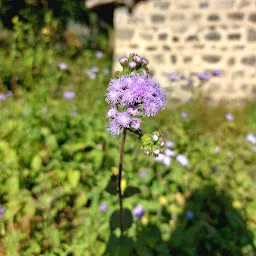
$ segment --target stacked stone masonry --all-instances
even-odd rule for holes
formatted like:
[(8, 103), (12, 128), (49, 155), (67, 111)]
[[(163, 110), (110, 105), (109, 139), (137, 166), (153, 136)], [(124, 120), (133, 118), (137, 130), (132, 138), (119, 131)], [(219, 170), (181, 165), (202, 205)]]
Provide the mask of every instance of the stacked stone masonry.
[(212, 78), (203, 88), (205, 96), (211, 101), (216, 102), (224, 100), (233, 104), (239, 104), (256, 97), (256, 0), (149, 0), (136, 4), (131, 14), (125, 7), (117, 7), (114, 14), (115, 41), (114, 52), (114, 70), (121, 70), (118, 61), (120, 57), (134, 52), (147, 58), (156, 78), (166, 90), (172, 99), (176, 101), (187, 100), (191, 95), (183, 85), (179, 83), (172, 85), (166, 76), (166, 72), (179, 72), (185, 74), (189, 74), (194, 72), (207, 71), (218, 69), (222, 71), (222, 78)]

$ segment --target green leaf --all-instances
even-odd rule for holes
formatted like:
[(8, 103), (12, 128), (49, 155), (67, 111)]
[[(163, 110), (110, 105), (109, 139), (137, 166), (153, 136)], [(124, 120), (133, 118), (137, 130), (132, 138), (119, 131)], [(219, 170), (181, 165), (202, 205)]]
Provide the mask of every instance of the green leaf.
[[(117, 210), (113, 212), (110, 218), (110, 228), (112, 232), (116, 229), (119, 228), (120, 228), (120, 210)], [(127, 209), (123, 209), (123, 225), (124, 231), (129, 229), (132, 225), (133, 219), (133, 217), (129, 209), (125, 208)]]
[(80, 180), (80, 172), (75, 170), (71, 170), (73, 171), (69, 171), (68, 174), (68, 180), (72, 188), (75, 188), (78, 184)]
[(114, 175), (113, 174), (110, 178), (108, 183), (105, 189), (106, 191), (107, 192), (112, 195), (117, 195), (118, 191), (117, 189), (117, 185), (118, 177)]
[(122, 197), (126, 198), (130, 197), (136, 194), (138, 194), (142, 191), (137, 187), (133, 186), (129, 186), (125, 189), (124, 194), (124, 196)]

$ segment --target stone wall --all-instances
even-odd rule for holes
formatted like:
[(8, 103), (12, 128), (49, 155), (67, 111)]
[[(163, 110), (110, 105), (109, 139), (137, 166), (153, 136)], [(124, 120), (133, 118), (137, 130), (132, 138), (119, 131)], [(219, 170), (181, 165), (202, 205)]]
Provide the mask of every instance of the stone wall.
[(243, 102), (250, 98), (256, 98), (256, 0), (149, 0), (145, 2), (141, 2), (134, 7), (131, 15), (125, 7), (116, 8), (114, 15), (115, 42), (114, 51), (114, 69), (119, 70), (118, 58), (134, 52), (145, 57), (149, 60), (149, 67), (153, 69), (156, 78), (174, 100), (187, 100), (190, 96), (184, 85), (178, 84), (173, 86), (165, 74), (173, 71), (188, 74), (192, 72), (209, 71), (219, 68), (222, 72), (222, 78), (214, 78), (204, 86), (204, 92), (210, 101), (225, 100), (234, 104)]

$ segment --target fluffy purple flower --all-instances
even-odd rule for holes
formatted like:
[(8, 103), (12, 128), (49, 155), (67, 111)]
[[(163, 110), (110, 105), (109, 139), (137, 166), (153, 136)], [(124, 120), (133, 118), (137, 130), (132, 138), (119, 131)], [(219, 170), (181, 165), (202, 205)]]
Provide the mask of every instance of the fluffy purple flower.
[(5, 211), (5, 208), (1, 206), (0, 207), (0, 219), (2, 217)]
[(133, 215), (138, 218), (140, 219), (144, 216), (145, 212), (145, 210), (143, 206), (141, 205), (137, 205), (133, 210)]
[(137, 62), (131, 61), (130, 61), (128, 65), (129, 65), (130, 68), (135, 68), (137, 64), (135, 63)]
[(140, 127), (141, 123), (141, 119), (137, 118), (133, 118), (135, 119), (132, 119), (131, 124), (131, 128), (135, 130), (138, 130)]
[(117, 114), (117, 109), (113, 107), (109, 109), (107, 113), (107, 118), (114, 118)]
[(219, 70), (214, 70), (212, 73), (212, 75), (216, 77), (220, 77), (221, 75), (221, 71)]
[(234, 121), (234, 116), (232, 114), (228, 113), (226, 114), (225, 115), (226, 120), (230, 121)]
[(96, 57), (100, 59), (101, 58), (103, 57), (103, 52), (101, 51), (96, 51), (95, 53)]
[(256, 145), (256, 135), (255, 135), (252, 133), (248, 133), (246, 136), (246, 140), (251, 143)]
[(197, 77), (201, 80), (205, 80), (206, 81), (210, 79), (211, 77), (210, 73), (206, 72), (201, 72), (197, 74)]
[(121, 65), (127, 62), (128, 62), (128, 58), (126, 57), (122, 57), (119, 62), (120, 62)]
[(187, 119), (189, 116), (188, 112), (183, 112), (182, 111), (181, 116), (183, 119)]
[(163, 160), (163, 164), (167, 167), (170, 167), (171, 163), (171, 158), (169, 156), (165, 155)]
[(193, 212), (189, 210), (190, 211), (187, 211), (186, 215), (187, 219), (191, 220), (192, 219), (194, 218), (194, 213)]
[(61, 70), (66, 70), (68, 67), (66, 63), (62, 62), (60, 64), (59, 62), (58, 68)]
[(180, 156), (179, 154), (176, 158), (177, 162), (178, 162), (184, 167), (188, 166), (189, 164), (189, 162), (186, 156), (180, 154)]
[(0, 101), (4, 101), (6, 98), (6, 96), (4, 94), (0, 93)]
[(131, 119), (130, 115), (126, 112), (124, 111), (125, 112), (120, 112), (117, 114), (115, 119), (118, 124), (122, 127), (124, 128), (128, 128), (132, 120)]
[(104, 213), (105, 212), (108, 210), (108, 207), (106, 203), (104, 201), (99, 207), (99, 211)]
[(67, 91), (63, 93), (64, 98), (68, 100), (69, 100), (73, 99), (76, 95), (75, 92), (71, 91)]
[[(134, 119), (133, 123), (129, 115), (144, 116), (152, 116), (156, 115), (159, 111), (165, 107), (166, 96), (161, 91), (158, 84), (150, 77), (145, 75), (137, 75), (131, 76), (125, 75), (116, 79), (112, 79), (109, 84), (108, 89), (106, 96), (106, 100), (111, 106), (117, 108), (118, 110), (121, 106), (123, 110), (127, 109), (127, 111), (122, 111), (126, 113), (119, 116), (119, 113), (116, 118), (115, 118), (122, 128), (127, 128), (131, 125), (133, 129), (137, 129), (140, 125), (141, 120)], [(125, 124), (120, 122), (120, 118), (125, 120)]]

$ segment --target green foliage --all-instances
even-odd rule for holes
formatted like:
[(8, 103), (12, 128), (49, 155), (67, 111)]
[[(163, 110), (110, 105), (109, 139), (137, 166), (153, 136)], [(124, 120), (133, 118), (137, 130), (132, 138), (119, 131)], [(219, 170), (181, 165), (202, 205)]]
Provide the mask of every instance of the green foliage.
[[(256, 157), (251, 144), (245, 140), (246, 134), (255, 131), (255, 104), (251, 104), (240, 110), (234, 111), (235, 122), (227, 122), (224, 117), (227, 111), (224, 107), (210, 108), (200, 102), (191, 102), (171, 110), (167, 109), (161, 113), (158, 118), (143, 124), (152, 131), (160, 126), (166, 140), (171, 140), (176, 143), (172, 149), (176, 154), (182, 154), (188, 157), (190, 164), (186, 167), (182, 167), (173, 156), (171, 166), (167, 167), (142, 153), (136, 135), (129, 133), (125, 149), (123, 189), (125, 216), (125, 237), (120, 237), (118, 203), (116, 193), (119, 146), (118, 140), (110, 137), (105, 129), (106, 121), (104, 117), (107, 107), (104, 101), (104, 95), (109, 76), (104, 74), (104, 69), (110, 67), (110, 59), (106, 55), (101, 59), (97, 59), (93, 51), (84, 51), (79, 58), (72, 60), (57, 55), (55, 50), (49, 50), (50, 41), (45, 41), (40, 65), (45, 71), (35, 76), (34, 71), (39, 43), (34, 45), (30, 60), (27, 44), (22, 44), (25, 39), (29, 45), (29, 38), (23, 39), (30, 29), (18, 23), (12, 54), (14, 64), (10, 61), (10, 57), (1, 59), (0, 68), (5, 71), (0, 73), (1, 93), (12, 88), (15, 94), (0, 103), (1, 118), (0, 123), (0, 204), (5, 207), (6, 211), (0, 221), (0, 250), (4, 250), (5, 255), (63, 255), (67, 256), (116, 255), (186, 255), (190, 256), (203, 255), (254, 255), (256, 243), (255, 194), (255, 177)], [(147, 210), (141, 219), (132, 216), (132, 209), (139, 203)], [(86, 74), (86, 70), (96, 65), (99, 69), (94, 79), (90, 79)], [(69, 90), (76, 92), (76, 97), (71, 100), (63, 99), (63, 92)], [(68, 66), (67, 70), (58, 70), (58, 63), (64, 60)], [(142, 139), (147, 144), (153, 145), (152, 136), (148, 135)], [(184, 120), (180, 116), (181, 111), (189, 111), (189, 118)], [(106, 202), (108, 209), (102, 212), (98, 208), (102, 202)], [(31, 81), (26, 77), (25, 70), (32, 74)], [(17, 83), (13, 83), (13, 78), (16, 74), (20, 77)], [(23, 63), (18, 72), (15, 64)]]

